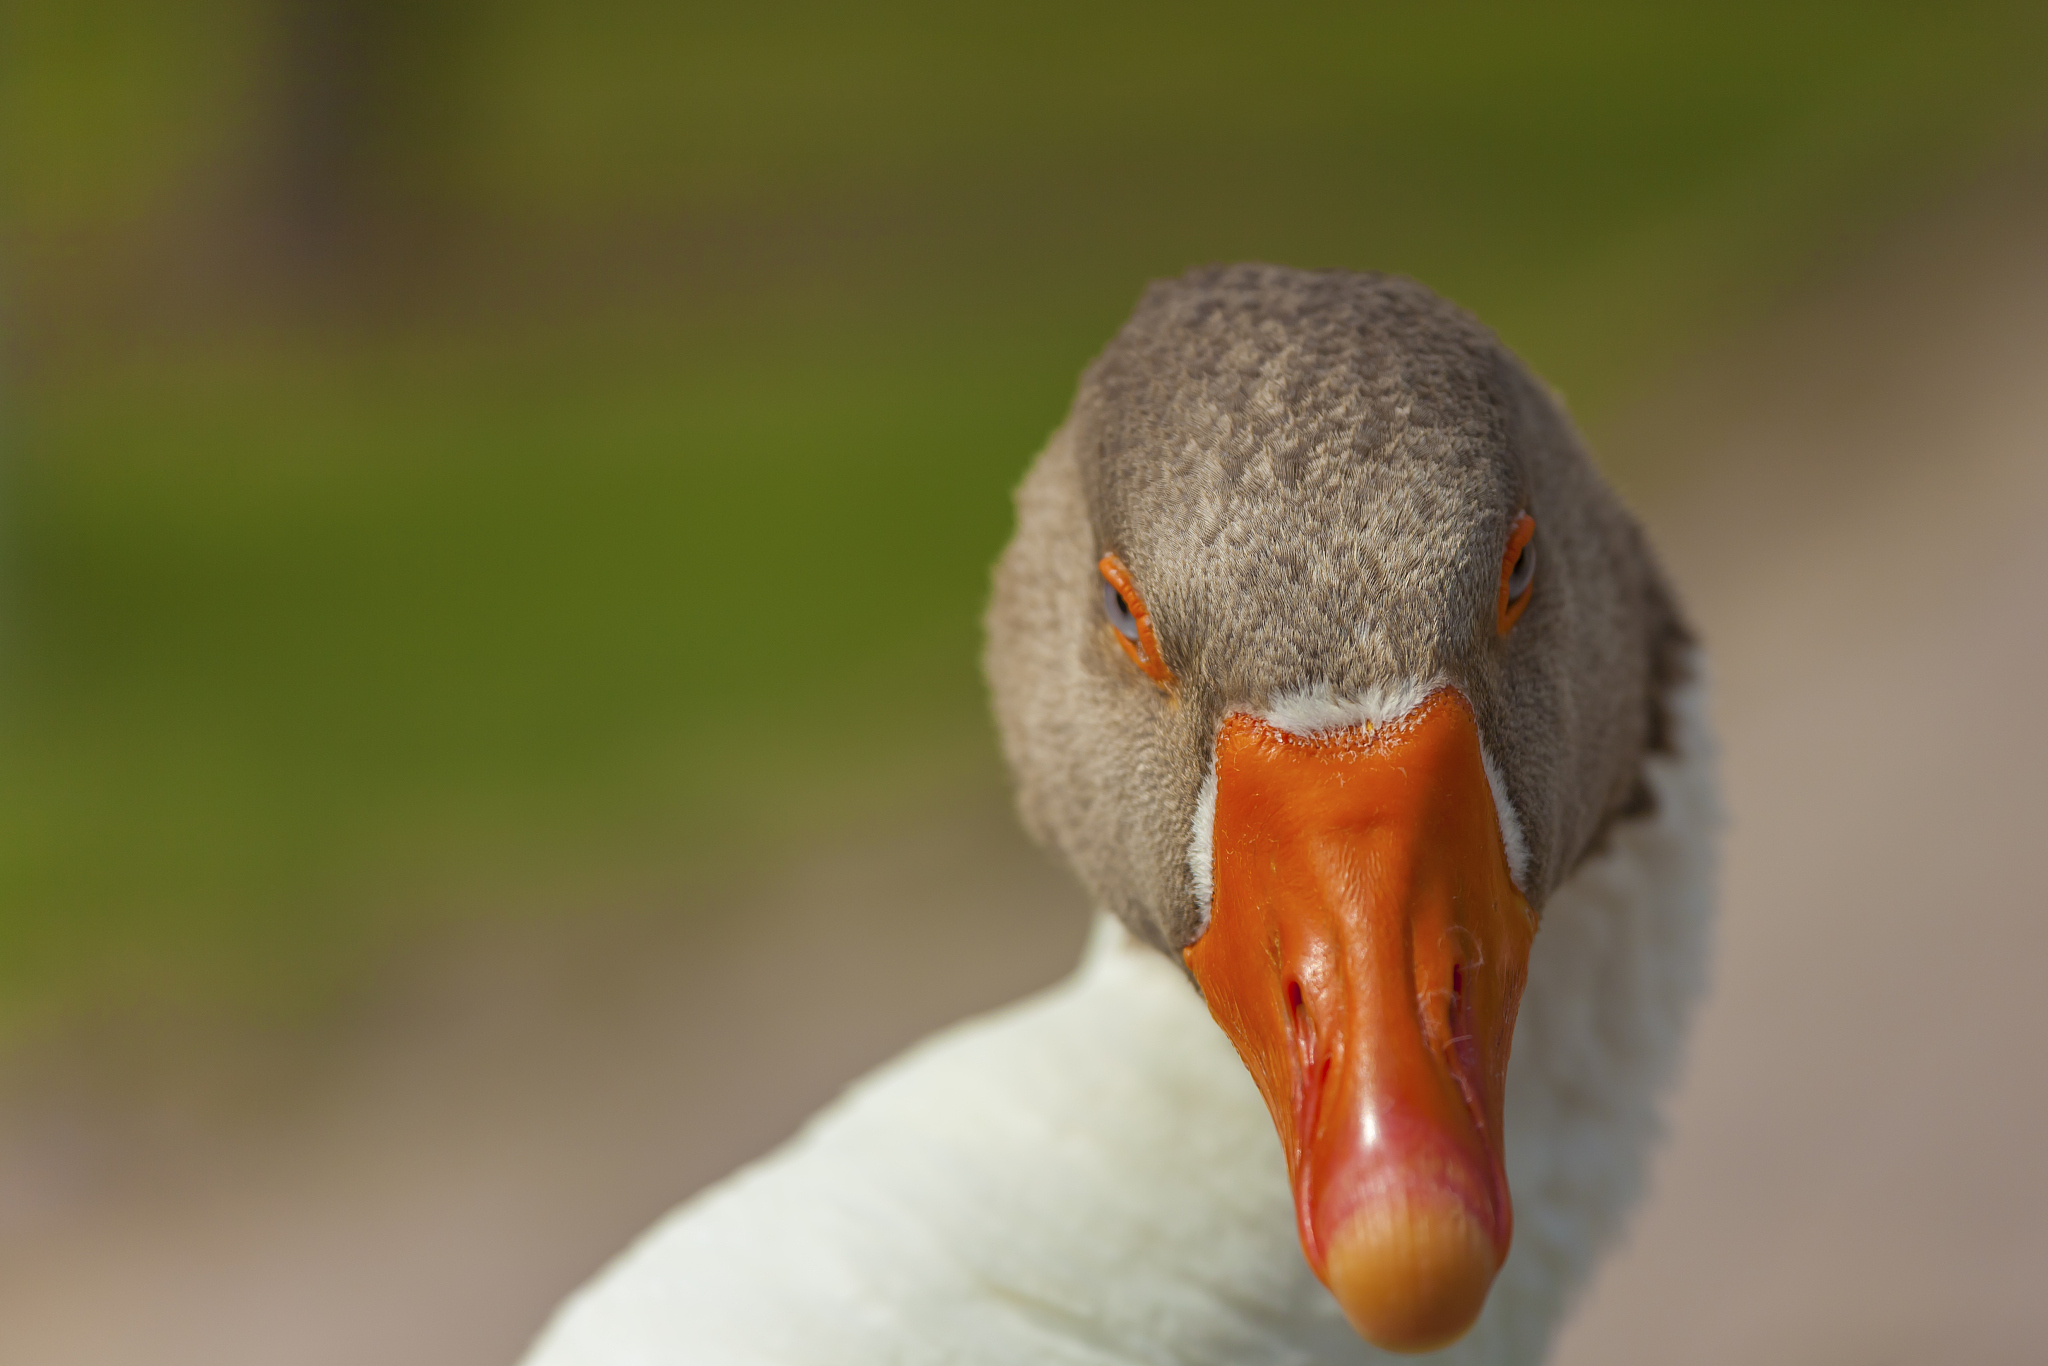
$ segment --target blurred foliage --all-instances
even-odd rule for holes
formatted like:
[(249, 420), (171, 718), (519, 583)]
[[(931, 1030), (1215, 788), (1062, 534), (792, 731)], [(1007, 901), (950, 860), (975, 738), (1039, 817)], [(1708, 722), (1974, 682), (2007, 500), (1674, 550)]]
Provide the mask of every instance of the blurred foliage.
[(1220, 258), (1405, 270), (1476, 309), (1568, 394), (1595, 431), (1614, 405), (1897, 211), (1964, 178), (2038, 117), (2046, 16), (2036, 6), (1810, 5), (1041, 5), (1009, 14), (954, 6), (701, 5), (559, 0), (15, 0), (0, 20), (0, 161), (10, 357), (0, 518), (0, 1014), (90, 990), (180, 990), (291, 1002), (441, 907), (577, 900), (614, 871), (743, 851), (946, 774), (991, 767), (976, 675), (977, 615), (1016, 477), (1145, 279)]

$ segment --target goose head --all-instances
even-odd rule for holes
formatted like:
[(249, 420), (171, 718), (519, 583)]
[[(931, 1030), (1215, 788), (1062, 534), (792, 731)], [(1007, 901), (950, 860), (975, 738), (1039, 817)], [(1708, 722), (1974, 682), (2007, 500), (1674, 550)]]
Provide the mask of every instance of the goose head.
[(1288, 1163), (1303, 1254), (1362, 1335), (1391, 1350), (1425, 1351), (1456, 1339), (1476, 1318), (1511, 1242), (1513, 1212), (1504, 1167), (1503, 1092), (1518, 1003), (1546, 898), (1614, 820), (1642, 801), (1641, 761), (1660, 742), (1659, 695), (1683, 635), (1635, 525), (1597, 476), (1560, 405), (1486, 328), (1415, 283), (1394, 277), (1233, 265), (1155, 285), (1081, 382), (1071, 413), (1019, 490), (1019, 529), (996, 572), (987, 666), (1025, 823), (1136, 936), (1182, 964), (1262, 1091)]

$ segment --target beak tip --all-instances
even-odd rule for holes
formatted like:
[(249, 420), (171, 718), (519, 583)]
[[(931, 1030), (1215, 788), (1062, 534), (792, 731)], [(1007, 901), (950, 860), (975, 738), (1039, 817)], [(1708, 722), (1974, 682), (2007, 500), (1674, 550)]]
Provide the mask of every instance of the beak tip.
[(1357, 1210), (1327, 1243), (1322, 1278), (1356, 1331), (1382, 1349), (1403, 1354), (1439, 1350), (1462, 1336), (1478, 1317), (1503, 1258), (1479, 1220), (1457, 1200), (1380, 1205)]

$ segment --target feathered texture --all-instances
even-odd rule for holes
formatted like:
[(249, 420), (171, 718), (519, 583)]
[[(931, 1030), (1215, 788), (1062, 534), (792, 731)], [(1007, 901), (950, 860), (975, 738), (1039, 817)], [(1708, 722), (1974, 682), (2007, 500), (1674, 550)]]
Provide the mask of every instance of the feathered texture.
[(1214, 832), (1217, 785), (1213, 756), (1198, 792), (1191, 824), (1187, 856), (1191, 889), (1198, 909), (1194, 932), (1197, 938), (1206, 930), (1211, 916), (1214, 888)]
[[(1039, 997), (937, 1036), (862, 1082), (781, 1150), (686, 1203), (566, 1305), (528, 1359), (528, 1366), (1083, 1366), (1247, 1366), (1389, 1360), (1355, 1337), (1301, 1258), (1282, 1152), (1258, 1090), (1178, 968), (1103, 916), (1078, 973)], [(1685, 681), (1665, 696), (1671, 752), (1651, 755), (1643, 771), (1655, 810), (1614, 824), (1604, 845), (1552, 897), (1533, 955), (1509, 1076), (1507, 1135), (1518, 1226), (1513, 1250), (1475, 1331), (1433, 1360), (1524, 1365), (1541, 1359), (1562, 1312), (1638, 1191), (1657, 1128), (1655, 1098), (1671, 1078), (1706, 957), (1717, 806), (1702, 688)]]
[[(1468, 698), (1518, 826), (1520, 883), (1536, 910), (1635, 798), (1643, 754), (1657, 745), (1654, 701), (1666, 660), (1685, 633), (1639, 530), (1591, 463), (1556, 398), (1479, 322), (1414, 282), (1389, 276), (1244, 265), (1205, 269), (1150, 288), (1131, 319), (1084, 376), (1072, 409), (1018, 492), (1018, 530), (997, 571), (989, 624), (988, 671), (1000, 730), (1028, 828), (1067, 858), (1092, 895), (1142, 939), (1173, 952), (1193, 942), (1206, 917), (1189, 854), (1190, 829), (1220, 723), (1230, 711), (1295, 713), (1312, 725), (1344, 704), (1393, 704), (1420, 679), (1453, 684)], [(1128, 664), (1101, 617), (1096, 561), (1113, 550), (1131, 571), (1178, 686), (1169, 698)], [(1540, 557), (1528, 609), (1506, 637), (1495, 626), (1504, 545), (1521, 512), (1533, 514)]]
[(1481, 760), (1491, 796), (1511, 878), (1516, 888), (1528, 896), (1530, 888), (1530, 856), (1528, 843), (1519, 814), (1513, 804), (1507, 783), (1498, 765), (1482, 743)]
[(1357, 725), (1382, 725), (1398, 721), (1418, 707), (1443, 680), (1434, 678), (1423, 680), (1405, 679), (1368, 688), (1363, 694), (1339, 696), (1326, 680), (1319, 680), (1313, 685), (1284, 692), (1269, 700), (1259, 715), (1281, 729), (1299, 735), (1314, 735)]

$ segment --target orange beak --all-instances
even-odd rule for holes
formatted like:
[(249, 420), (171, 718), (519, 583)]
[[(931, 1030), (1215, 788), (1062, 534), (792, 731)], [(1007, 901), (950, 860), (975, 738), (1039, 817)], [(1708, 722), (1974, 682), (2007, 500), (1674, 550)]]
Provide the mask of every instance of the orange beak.
[(1441, 688), (1401, 721), (1301, 738), (1241, 712), (1226, 719), (1217, 741), (1211, 923), (1184, 955), (1211, 1009), (1260, 1086), (1286, 1152), (1305, 1257), (1363, 1336), (1385, 1349), (1420, 1353), (1449, 1344), (1475, 1321), (1511, 1241), (1512, 1215), (1503, 1162), (1502, 1118), (1506, 1067), (1535, 921), (1512, 882), (1471, 707), (1455, 689)]

